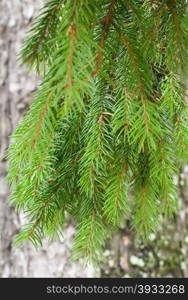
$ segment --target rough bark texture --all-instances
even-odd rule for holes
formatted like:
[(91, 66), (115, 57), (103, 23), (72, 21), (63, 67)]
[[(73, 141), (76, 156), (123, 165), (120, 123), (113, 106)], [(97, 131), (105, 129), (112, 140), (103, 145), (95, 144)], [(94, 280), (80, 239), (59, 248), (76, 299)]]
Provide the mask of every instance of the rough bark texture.
[[(134, 234), (130, 232), (128, 224), (113, 236), (111, 240), (107, 243), (106, 250), (104, 254), (105, 258), (102, 263), (99, 271), (94, 271), (92, 267), (83, 270), (83, 262), (81, 261), (74, 263), (69, 262), (71, 244), (74, 233), (74, 227), (69, 220), (64, 235), (64, 240), (50, 244), (45, 242), (42, 249), (36, 250), (30, 245), (25, 245), (23, 249), (18, 249), (13, 246), (13, 241), (15, 234), (19, 231), (22, 220), (15, 212), (13, 208), (9, 208), (7, 199), (9, 191), (4, 178), (6, 174), (6, 160), (2, 160), (0, 167), (0, 228), (1, 234), (0, 257), (0, 277), (94, 277), (98, 276), (105, 277), (188, 277), (188, 191), (187, 187), (188, 169), (184, 169), (179, 179), (180, 193), (180, 208), (175, 218), (170, 220), (163, 225), (157, 234), (151, 237), (151, 241), (146, 244), (140, 241), (135, 239)], [(20, 48), (27, 29), (34, 15), (41, 5), (42, 0), (0, 0), (0, 143), (1, 155), (5, 152), (8, 146), (9, 136), (27, 108), (32, 96), (30, 95), (36, 88), (37, 80), (35, 76), (27, 73), (24, 67), (20, 67), (16, 59), (16, 55)]]
[(179, 202), (180, 206), (176, 216), (175, 217), (164, 221), (161, 227), (156, 234), (152, 234), (149, 242), (145, 243), (135, 238), (134, 234), (130, 234), (129, 224), (113, 236), (112, 240), (108, 243), (105, 254), (106, 256), (106, 260), (101, 268), (101, 277), (138, 277), (142, 278), (147, 277), (177, 277), (181, 278), (188, 277), (188, 186), (188, 168), (186, 167), (180, 176), (178, 185), (180, 189)]

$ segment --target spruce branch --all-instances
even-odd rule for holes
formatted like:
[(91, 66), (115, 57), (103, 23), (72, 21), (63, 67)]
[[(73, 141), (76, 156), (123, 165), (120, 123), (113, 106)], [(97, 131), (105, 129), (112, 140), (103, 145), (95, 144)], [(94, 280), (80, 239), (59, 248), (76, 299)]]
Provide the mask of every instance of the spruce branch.
[(101, 258), (106, 238), (129, 218), (133, 228), (141, 238), (149, 238), (151, 232), (155, 231), (163, 216), (170, 216), (177, 213), (178, 201), (176, 184), (174, 179), (180, 169), (188, 160), (188, 137), (187, 120), (188, 114), (185, 83), (187, 64), (188, 34), (187, 1), (179, 1), (165, 0), (161, 2), (145, 0), (92, 0), (48, 0), (41, 13), (35, 20), (29, 35), (25, 42), (21, 53), (22, 61), (35, 68), (38, 73), (43, 69), (43, 80), (28, 111), (13, 134), (8, 153), (8, 180), (11, 187), (10, 201), (16, 208), (18, 212), (23, 211), (27, 219), (27, 223), (17, 238), (18, 245), (24, 240), (29, 240), (36, 246), (40, 245), (44, 237), (56, 238), (62, 235), (67, 213), (73, 218), (77, 228), (73, 249), (73, 258), (87, 257), (89, 261), (98, 262)]
[(53, 43), (50, 43), (55, 36), (55, 32), (56, 32), (60, 22), (61, 9), (66, 1), (62, 0), (57, 1), (55, 0), (49, 0), (44, 6), (41, 13), (35, 20), (33, 23), (33, 26), (29, 32), (29, 36), (24, 43), (24, 46), (20, 54), (20, 57), (23, 61), (23, 63), (27, 63), (32, 66), (36, 68), (37, 72), (40, 72), (40, 64), (45, 65), (46, 61), (49, 61), (49, 52), (51, 52), (51, 47), (53, 47)]

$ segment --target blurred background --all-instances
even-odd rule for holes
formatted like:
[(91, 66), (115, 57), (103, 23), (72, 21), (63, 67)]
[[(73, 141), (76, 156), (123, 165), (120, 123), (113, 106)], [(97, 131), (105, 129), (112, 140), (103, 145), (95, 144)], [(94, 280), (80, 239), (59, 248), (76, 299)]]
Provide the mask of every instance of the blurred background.
[[(6, 160), (2, 159), (0, 165), (0, 277), (142, 277), (188, 277), (188, 167), (185, 166), (180, 172), (177, 182), (179, 190), (179, 209), (176, 216), (163, 222), (157, 233), (151, 235), (150, 241), (145, 244), (141, 241), (135, 238), (134, 233), (130, 231), (130, 228), (128, 223), (112, 236), (111, 240), (107, 242), (103, 260), (96, 270), (91, 266), (85, 268), (82, 260), (75, 262), (70, 262), (70, 252), (72, 241), (74, 234), (74, 224), (68, 218), (66, 228), (64, 231), (64, 237), (61, 241), (50, 243), (44, 241), (43, 247), (37, 250), (32, 245), (26, 244), (22, 249), (14, 248), (13, 241), (16, 233), (18, 233), (23, 222), (23, 217), (15, 213), (14, 208), (8, 206), (8, 202), (9, 190), (5, 180), (6, 172)], [(33, 18), (39, 11), (43, 1), (41, 0), (0, 0), (0, 158), (5, 152), (9, 143), (9, 136), (23, 116), (23, 113), (29, 108), (29, 104), (32, 99), (32, 92), (36, 90), (37, 85), (41, 80), (33, 74), (28, 74), (26, 68), (20, 66), (17, 57), (28, 28), (29, 28)]]

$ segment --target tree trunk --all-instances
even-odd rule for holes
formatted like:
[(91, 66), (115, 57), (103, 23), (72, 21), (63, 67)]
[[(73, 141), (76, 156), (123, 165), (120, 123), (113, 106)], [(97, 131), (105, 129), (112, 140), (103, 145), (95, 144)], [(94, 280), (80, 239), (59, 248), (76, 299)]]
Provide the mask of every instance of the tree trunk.
[[(14, 247), (13, 242), (15, 234), (20, 230), (20, 226), (23, 221), (15, 212), (14, 208), (8, 206), (7, 198), (9, 193), (5, 179), (6, 171), (6, 160), (3, 158), (0, 168), (0, 226), (1, 234), (0, 257), (0, 277), (96, 277), (96, 276), (107, 277), (188, 277), (188, 191), (187, 187), (188, 169), (184, 169), (179, 179), (180, 195), (180, 207), (176, 217), (164, 222), (157, 234), (153, 234), (150, 241), (145, 243), (135, 238), (134, 234), (130, 233), (129, 224), (114, 234), (111, 240), (107, 243), (104, 255), (105, 259), (101, 263), (100, 270), (94, 270), (91, 266), (83, 270), (83, 261), (72, 263), (70, 261), (70, 250), (74, 233), (74, 227), (69, 220), (64, 233), (64, 241), (49, 243), (45, 241), (43, 247), (36, 251), (31, 245), (27, 244), (21, 249)], [(8, 146), (8, 138), (21, 118), (29, 103), (32, 97), (31, 93), (36, 89), (36, 85), (39, 80), (35, 76), (28, 73), (25, 68), (20, 67), (16, 59), (16, 55), (21, 47), (26, 31), (34, 15), (38, 10), (41, 5), (42, 0), (0, 0), (0, 50), (1, 54), (0, 77), (0, 138), (1, 152), (0, 156), (4, 154)]]

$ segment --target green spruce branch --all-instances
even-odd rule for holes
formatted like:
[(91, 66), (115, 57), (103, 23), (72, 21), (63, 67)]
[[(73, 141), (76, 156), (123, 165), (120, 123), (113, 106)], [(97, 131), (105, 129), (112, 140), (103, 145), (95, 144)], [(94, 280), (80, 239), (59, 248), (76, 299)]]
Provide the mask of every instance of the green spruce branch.
[(62, 235), (67, 213), (74, 219), (76, 230), (73, 251), (73, 258), (87, 257), (89, 261), (97, 262), (101, 259), (106, 239), (115, 230), (128, 220), (132, 222), (132, 227), (141, 238), (150, 237), (151, 232), (155, 231), (163, 216), (174, 215), (178, 208), (177, 189), (174, 179), (180, 167), (188, 161), (188, 151), (187, 106), (185, 80), (187, 75), (188, 29), (187, 1), (169, 0), (160, 1), (138, 0), (69, 0), (48, 0), (45, 4), (39, 16), (35, 19), (20, 55), (22, 61), (43, 75), (43, 81), (35, 94), (31, 107), (13, 134), (8, 153), (8, 178), (11, 188), (10, 202), (20, 211), (24, 211), (27, 223), (17, 238), (18, 244), (27, 239), (37, 247), (45, 237), (56, 238)]

